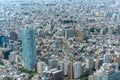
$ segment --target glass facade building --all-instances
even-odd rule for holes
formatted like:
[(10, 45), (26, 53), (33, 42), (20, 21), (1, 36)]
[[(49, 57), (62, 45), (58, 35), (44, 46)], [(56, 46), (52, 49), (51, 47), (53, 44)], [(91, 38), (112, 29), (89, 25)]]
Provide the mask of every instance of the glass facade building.
[(8, 37), (3, 35), (1, 35), (0, 38), (0, 47), (2, 47), (6, 48), (8, 44)]
[(22, 30), (22, 55), (24, 68), (30, 71), (34, 70), (34, 68), (35, 70), (37, 65), (36, 58), (36, 48), (35, 43), (36, 45), (35, 38), (35, 34), (34, 30), (30, 27), (26, 26), (25, 29)]

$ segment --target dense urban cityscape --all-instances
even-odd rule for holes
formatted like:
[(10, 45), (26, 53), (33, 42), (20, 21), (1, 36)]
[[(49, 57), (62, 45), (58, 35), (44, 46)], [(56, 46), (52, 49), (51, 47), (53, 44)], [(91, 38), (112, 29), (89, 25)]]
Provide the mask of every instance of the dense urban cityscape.
[(120, 80), (120, 0), (0, 0), (0, 80)]

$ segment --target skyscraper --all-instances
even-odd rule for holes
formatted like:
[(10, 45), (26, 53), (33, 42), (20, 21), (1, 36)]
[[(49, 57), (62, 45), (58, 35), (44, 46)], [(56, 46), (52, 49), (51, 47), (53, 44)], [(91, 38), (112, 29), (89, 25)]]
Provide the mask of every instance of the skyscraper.
[(7, 47), (8, 39), (7, 41), (7, 36), (1, 35), (0, 38), (0, 46), (6, 48)]
[(23, 62), (24, 68), (30, 71), (32, 71), (32, 70), (36, 69), (37, 64), (36, 59), (36, 48), (35, 43), (36, 45), (35, 40), (35, 35), (34, 31), (31, 26), (25, 26), (25, 29), (22, 30), (22, 52)]

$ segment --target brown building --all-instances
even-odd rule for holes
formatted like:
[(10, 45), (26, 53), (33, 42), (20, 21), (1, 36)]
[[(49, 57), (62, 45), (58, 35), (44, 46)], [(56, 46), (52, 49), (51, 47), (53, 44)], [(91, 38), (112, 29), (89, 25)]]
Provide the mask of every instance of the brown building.
[(73, 62), (70, 62), (69, 66), (68, 67), (68, 79), (70, 80), (74, 79), (73, 66)]
[(120, 67), (120, 56), (116, 56), (118, 55), (114, 56), (114, 57), (113, 59), (116, 64), (117, 62)]

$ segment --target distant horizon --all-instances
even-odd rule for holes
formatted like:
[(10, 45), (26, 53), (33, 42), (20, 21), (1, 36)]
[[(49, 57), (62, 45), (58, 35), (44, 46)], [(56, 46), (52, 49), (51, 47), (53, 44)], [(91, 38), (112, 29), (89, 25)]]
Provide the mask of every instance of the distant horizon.
[[(21, 2), (22, 1), (22, 2), (29, 2), (30, 1), (31, 2), (32, 1), (32, 2), (59, 2), (59, 1), (76, 1), (76, 0), (0, 0), (0, 2), (7, 2), (8, 1), (8, 2), (12, 2), (13, 1), (13, 2), (17, 2), (18, 1)], [(86, 0), (77, 0), (77, 1), (86, 1)], [(115, 0), (115, 1), (120, 2), (120, 0)], [(91, 1), (97, 1), (97, 0), (91, 0)], [(100, 0), (101, 2), (102, 0)], [(88, 0), (88, 1), (90, 1)], [(110, 1), (108, 0), (108, 1)], [(99, 1), (99, 0), (98, 1)]]

